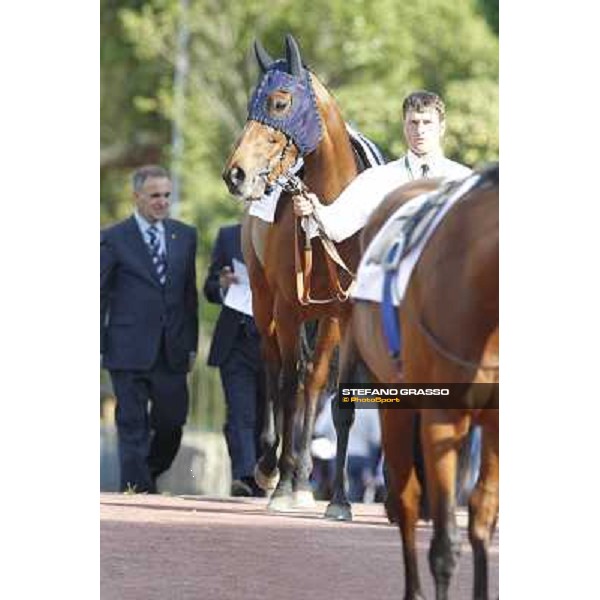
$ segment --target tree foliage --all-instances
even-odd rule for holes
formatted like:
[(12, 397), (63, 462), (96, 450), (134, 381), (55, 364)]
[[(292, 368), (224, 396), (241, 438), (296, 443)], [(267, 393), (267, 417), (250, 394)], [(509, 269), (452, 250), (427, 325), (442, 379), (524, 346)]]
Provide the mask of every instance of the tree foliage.
[[(251, 44), (258, 37), (273, 57), (284, 56), (284, 34), (291, 31), (299, 42), (304, 61), (336, 97), (345, 118), (373, 139), (391, 160), (405, 151), (401, 120), (401, 103), (405, 95), (416, 89), (428, 89), (440, 93), (447, 103), (446, 154), (471, 166), (498, 158), (498, 0), (422, 0), (410, 3), (393, 0), (332, 0), (307, 3), (290, 0), (101, 0), (101, 220), (103, 225), (124, 217), (131, 209), (130, 172), (139, 165), (154, 161), (176, 170), (181, 179), (181, 218), (199, 227), (198, 276), (203, 277), (217, 228), (238, 218), (242, 207), (228, 194), (220, 175), (233, 143), (245, 124), (248, 98), (258, 79), (258, 71)], [(202, 425), (223, 420), (218, 377), (199, 362), (192, 379), (193, 414), (202, 414)], [(188, 66), (182, 105), (183, 115), (177, 113), (173, 85), (179, 35), (184, 22), (188, 32)], [(204, 332), (214, 321), (217, 309), (203, 302), (201, 314), (200, 356), (206, 356), (208, 339)], [(184, 149), (181, 164), (171, 162), (171, 133), (175, 121), (183, 131)], [(187, 3), (187, 15), (181, 12)]]
[[(337, 0), (311, 3), (310, 7), (295, 0), (272, 0), (267, 3), (256, 0), (187, 0), (188, 60), (182, 127), (185, 149), (181, 166), (181, 216), (199, 226), (202, 242), (201, 255), (206, 258), (217, 227), (236, 218), (241, 208), (229, 195), (219, 175), (246, 118), (247, 101), (259, 75), (251, 47), (254, 39), (259, 37), (273, 57), (282, 56), (284, 34), (291, 31), (298, 40), (304, 60), (336, 97), (345, 118), (371, 137), (391, 159), (405, 151), (401, 130), (401, 101), (408, 92), (423, 88), (439, 92), (447, 103), (448, 123), (445, 147), (448, 155), (472, 166), (498, 158), (498, 69), (497, 0), (422, 0), (418, 3), (401, 3), (396, 0)], [(170, 129), (176, 117), (172, 79), (177, 58), (177, 40), (181, 25), (183, 0), (102, 0), (102, 152), (103, 222), (113, 220), (128, 211), (129, 184), (126, 178), (132, 168), (150, 158), (170, 165)]]

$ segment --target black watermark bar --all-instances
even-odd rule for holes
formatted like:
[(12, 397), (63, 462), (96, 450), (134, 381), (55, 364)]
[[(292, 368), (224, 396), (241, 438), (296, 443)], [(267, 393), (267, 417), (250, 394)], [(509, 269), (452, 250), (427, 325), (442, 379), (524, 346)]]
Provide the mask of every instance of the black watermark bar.
[(475, 408), (486, 408), (491, 409), (498, 408), (499, 402), (499, 383), (485, 383), (389, 384), (385, 383), (377, 384), (368, 384), (362, 383), (341, 383), (338, 388), (337, 401), (341, 408), (392, 408), (399, 409), (432, 408), (464, 409)]

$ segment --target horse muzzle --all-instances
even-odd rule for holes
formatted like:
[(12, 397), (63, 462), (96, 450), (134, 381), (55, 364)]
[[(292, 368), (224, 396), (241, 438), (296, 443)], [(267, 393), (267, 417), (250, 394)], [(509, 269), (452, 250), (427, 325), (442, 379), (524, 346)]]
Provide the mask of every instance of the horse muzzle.
[(230, 168), (225, 170), (222, 176), (230, 193), (239, 198), (246, 201), (253, 201), (260, 200), (267, 191), (267, 183), (264, 177), (257, 175), (250, 177), (240, 165), (235, 165)]
[(246, 179), (246, 175), (244, 170), (241, 167), (235, 166), (223, 172), (222, 177), (226, 184), (230, 193), (237, 196), (241, 195), (241, 189)]

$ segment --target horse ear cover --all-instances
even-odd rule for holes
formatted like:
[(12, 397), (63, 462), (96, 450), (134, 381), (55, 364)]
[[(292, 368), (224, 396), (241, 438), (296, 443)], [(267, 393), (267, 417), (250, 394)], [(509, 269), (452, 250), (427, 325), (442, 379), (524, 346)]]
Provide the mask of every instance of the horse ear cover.
[(295, 77), (300, 77), (303, 68), (299, 48), (293, 36), (288, 33), (285, 38), (286, 48), (286, 58), (288, 65), (289, 73)]
[(265, 73), (270, 65), (274, 62), (273, 60), (264, 48), (258, 39), (254, 41), (254, 49), (257, 61), (262, 72)]
[[(289, 33), (286, 37), (286, 60), (278, 60), (269, 65), (253, 93), (249, 102), (248, 113), (248, 119), (262, 123), (282, 132), (293, 141), (303, 157), (316, 149), (323, 135), (323, 127), (315, 94), (311, 84), (309, 73), (302, 65), (299, 48), (292, 36)], [(294, 96), (294, 104), (292, 113), (284, 118), (274, 117), (268, 113), (266, 99), (268, 94), (276, 89), (285, 89)], [(254, 47), (257, 59), (262, 70), (270, 58), (259, 42), (255, 41)]]

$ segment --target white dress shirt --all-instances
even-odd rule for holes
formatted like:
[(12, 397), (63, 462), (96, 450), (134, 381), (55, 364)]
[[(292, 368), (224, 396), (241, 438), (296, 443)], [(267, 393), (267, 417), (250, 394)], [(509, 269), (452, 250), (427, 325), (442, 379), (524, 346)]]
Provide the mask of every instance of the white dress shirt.
[(386, 195), (398, 187), (413, 180), (421, 178), (421, 164), (428, 164), (428, 178), (442, 177), (452, 180), (464, 178), (472, 172), (469, 168), (447, 158), (441, 153), (430, 155), (423, 159), (409, 151), (406, 155), (385, 165), (369, 168), (356, 177), (342, 192), (331, 205), (318, 204), (315, 209), (329, 237), (336, 242), (340, 242), (350, 237), (364, 226), (373, 211), (382, 202)]

